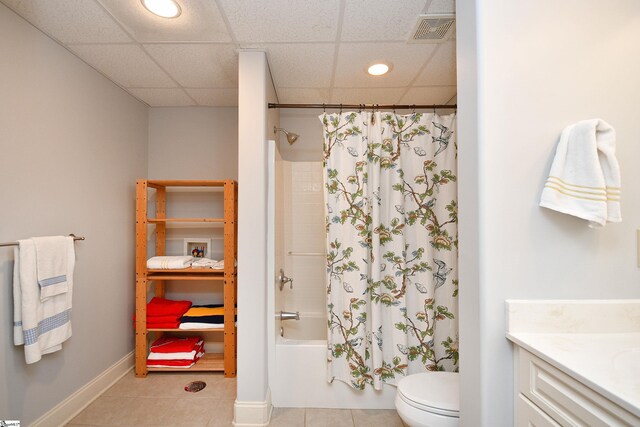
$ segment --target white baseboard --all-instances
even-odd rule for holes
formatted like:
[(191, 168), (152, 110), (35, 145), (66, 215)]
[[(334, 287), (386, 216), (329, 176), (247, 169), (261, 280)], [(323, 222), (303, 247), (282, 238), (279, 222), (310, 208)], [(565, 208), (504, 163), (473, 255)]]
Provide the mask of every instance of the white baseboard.
[(271, 397), (270, 389), (267, 389), (266, 397), (264, 402), (254, 402), (240, 401), (236, 400), (234, 406), (234, 418), (233, 425), (236, 427), (251, 427), (266, 426), (269, 424), (272, 410)]
[(98, 376), (82, 387), (31, 424), (30, 427), (46, 427), (63, 426), (85, 408), (129, 371), (133, 368), (135, 360), (133, 351), (125, 356)]

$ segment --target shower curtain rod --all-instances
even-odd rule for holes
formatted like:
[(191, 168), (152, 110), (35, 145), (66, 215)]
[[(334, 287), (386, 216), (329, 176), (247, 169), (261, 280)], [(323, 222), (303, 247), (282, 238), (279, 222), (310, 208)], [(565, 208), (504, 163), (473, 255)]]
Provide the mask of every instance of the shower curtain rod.
[(373, 110), (388, 109), (407, 109), (411, 110), (420, 109), (457, 109), (457, 104), (450, 105), (438, 104), (427, 105), (413, 104), (332, 104), (288, 104), (268, 103), (268, 108), (270, 109), (281, 108), (279, 109), (288, 108), (332, 109), (356, 109), (361, 110), (369, 109)]

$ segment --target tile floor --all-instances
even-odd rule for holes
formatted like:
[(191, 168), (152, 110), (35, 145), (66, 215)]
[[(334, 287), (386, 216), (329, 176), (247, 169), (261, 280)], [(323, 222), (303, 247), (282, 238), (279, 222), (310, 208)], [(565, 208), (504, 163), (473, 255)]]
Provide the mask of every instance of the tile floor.
[[(136, 379), (132, 370), (69, 422), (66, 426), (107, 426), (118, 427), (157, 426), (208, 427), (231, 426), (233, 418), (233, 407), (236, 394), (236, 379), (226, 379), (220, 373), (154, 373), (143, 379)], [(297, 408), (275, 408), (272, 415), (270, 426), (283, 427), (404, 427), (403, 423), (394, 410), (352, 410)], [(184, 391), (184, 386), (195, 379), (205, 381), (207, 385), (201, 392), (191, 393)]]

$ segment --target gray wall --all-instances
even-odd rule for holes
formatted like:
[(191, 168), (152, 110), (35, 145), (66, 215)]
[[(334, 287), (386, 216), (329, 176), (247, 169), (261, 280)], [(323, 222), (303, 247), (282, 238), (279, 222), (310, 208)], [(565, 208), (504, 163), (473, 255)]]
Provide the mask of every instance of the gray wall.
[[(509, 426), (513, 424), (513, 374), (511, 345), (505, 338), (505, 298), (554, 299), (640, 298), (640, 270), (636, 264), (636, 229), (640, 227), (640, 124), (637, 113), (637, 101), (640, 97), (640, 44), (630, 42), (640, 40), (640, 3), (635, 0), (614, 0), (603, 9), (601, 2), (594, 0), (573, 0), (560, 2), (549, 0), (507, 2), (499, 0), (481, 2), (462, 1), (458, 3), (458, 53), (460, 70), (474, 60), (476, 86), (464, 84), (466, 70), (460, 74), (459, 117), (461, 170), (475, 153), (474, 176), (460, 176), (461, 213), (466, 208), (477, 215), (477, 227), (464, 228), (461, 216), (461, 254), (469, 253), (467, 245), (477, 248), (471, 261), (461, 257), (461, 316), (479, 316), (461, 323), (461, 339), (471, 336), (480, 337), (461, 346), (461, 360), (477, 357), (477, 361), (461, 366), (463, 395), (464, 426)], [(608, 225), (602, 229), (589, 229), (585, 221), (538, 207), (538, 202), (561, 131), (566, 126), (580, 120), (600, 117), (613, 125), (617, 133), (617, 154), (622, 172), (622, 223)], [(476, 296), (475, 301), (463, 300), (465, 293)], [(480, 399), (477, 405), (469, 402)]]
[(76, 243), (77, 256), (72, 320), (73, 335), (59, 352), (46, 356), (34, 365), (25, 365), (23, 347), (14, 347), (12, 336), (12, 292), (13, 250), (0, 247), (0, 415), (0, 419), (19, 419), (26, 425), (32, 422), (133, 350), (132, 318), (134, 302), (134, 180), (147, 175), (147, 108), (6, 8), (0, 5), (0, 187), (0, 241), (4, 242), (33, 236), (75, 233), (86, 236), (86, 241)]
[[(229, 108), (199, 107), (151, 107), (149, 111), (149, 158), (148, 167), (150, 179), (197, 179), (222, 180), (238, 178), (238, 111), (236, 107)], [(221, 191), (211, 192), (173, 192), (167, 193), (167, 216), (172, 217), (223, 217), (223, 201)], [(211, 259), (223, 259), (223, 227), (175, 228), (168, 226), (166, 237), (166, 250), (168, 255), (182, 255), (184, 238), (211, 238)], [(222, 287), (208, 282), (183, 282), (169, 281), (166, 286), (168, 298), (190, 300), (198, 304), (223, 303)], [(223, 352), (222, 335), (215, 333), (205, 335), (205, 350), (209, 352)], [(154, 248), (154, 238), (151, 232), (149, 247)], [(149, 250), (149, 256), (154, 255), (153, 250)], [(154, 197), (151, 191), (152, 203)]]
[(150, 179), (238, 179), (238, 108), (190, 107), (178, 107), (176, 108), (149, 108), (149, 161), (148, 166)]

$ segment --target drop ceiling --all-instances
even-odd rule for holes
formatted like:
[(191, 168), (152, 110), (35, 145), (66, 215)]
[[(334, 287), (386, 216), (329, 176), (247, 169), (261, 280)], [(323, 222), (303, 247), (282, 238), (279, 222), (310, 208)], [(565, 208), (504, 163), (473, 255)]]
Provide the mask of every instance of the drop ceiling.
[[(183, 15), (174, 19), (166, 19), (150, 14), (138, 0), (0, 0), (11, 9), (137, 98), (151, 106), (236, 106), (238, 94), (238, 52), (242, 49), (257, 49), (266, 51), (279, 102), (286, 103), (442, 104), (454, 102), (456, 93), (455, 39), (435, 44), (407, 43), (420, 13), (454, 13), (454, 0), (180, 0)], [(367, 76), (365, 69), (374, 61), (390, 62), (393, 70), (384, 77)]]

